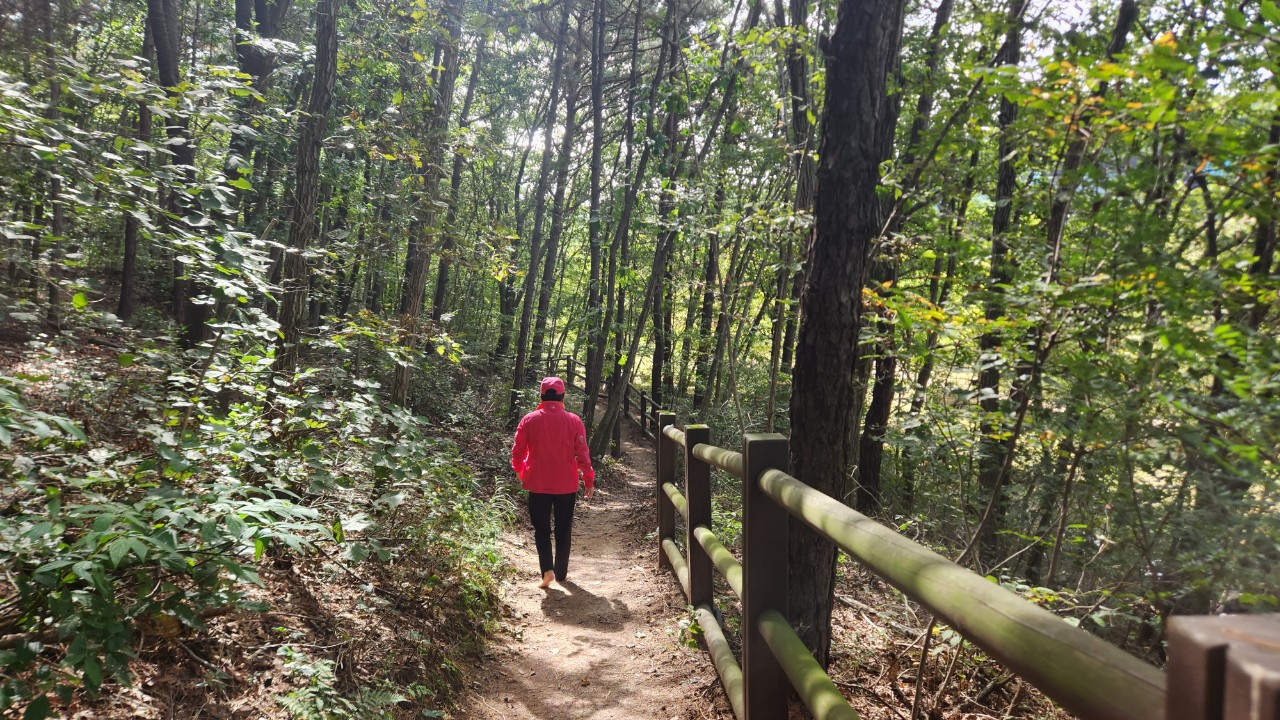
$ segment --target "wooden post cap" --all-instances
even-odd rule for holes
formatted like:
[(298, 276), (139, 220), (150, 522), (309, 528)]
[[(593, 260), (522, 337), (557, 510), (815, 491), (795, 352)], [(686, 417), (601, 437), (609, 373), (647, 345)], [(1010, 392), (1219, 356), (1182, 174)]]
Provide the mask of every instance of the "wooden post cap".
[(1173, 617), (1168, 622), (1168, 663), (1167, 720), (1256, 720), (1280, 718), (1280, 615), (1235, 615), (1214, 617)]

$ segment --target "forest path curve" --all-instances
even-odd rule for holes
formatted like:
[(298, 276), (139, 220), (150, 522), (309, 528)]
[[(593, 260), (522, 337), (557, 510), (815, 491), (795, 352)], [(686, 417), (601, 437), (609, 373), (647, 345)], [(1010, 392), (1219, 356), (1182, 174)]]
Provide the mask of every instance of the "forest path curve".
[(521, 506), (519, 521), (503, 537), (504, 558), (515, 570), (514, 579), (503, 586), (504, 621), (481, 662), (471, 670), (471, 689), (462, 700), (457, 717), (482, 720), (660, 720), (732, 717), (706, 652), (682, 644), (681, 621), (688, 617), (685, 599), (670, 571), (659, 571), (653, 537), (653, 445), (624, 419), (623, 459), (598, 478), (596, 493), (590, 501), (579, 500), (575, 514), (571, 560), (566, 582), (538, 590), (538, 561), (527, 511)]

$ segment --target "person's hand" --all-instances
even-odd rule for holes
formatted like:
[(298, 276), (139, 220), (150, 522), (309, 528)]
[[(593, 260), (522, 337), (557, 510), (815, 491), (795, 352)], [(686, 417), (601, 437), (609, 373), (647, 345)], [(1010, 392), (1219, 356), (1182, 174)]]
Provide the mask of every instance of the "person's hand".
[(587, 486), (584, 491), (584, 499), (588, 500), (591, 499), (594, 493), (594, 486)]

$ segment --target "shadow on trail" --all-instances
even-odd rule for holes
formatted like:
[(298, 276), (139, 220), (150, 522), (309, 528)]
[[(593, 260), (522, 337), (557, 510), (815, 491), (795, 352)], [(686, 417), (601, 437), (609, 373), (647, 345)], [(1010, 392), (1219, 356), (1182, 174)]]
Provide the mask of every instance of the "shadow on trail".
[(604, 598), (594, 594), (570, 580), (565, 580), (558, 583), (559, 587), (554, 586), (544, 590), (545, 595), (541, 602), (541, 608), (545, 616), (554, 623), (577, 625), (609, 631), (619, 631), (631, 616), (630, 608), (621, 600)]
[(629, 706), (635, 693), (631, 688), (604, 680), (599, 676), (612, 674), (613, 663), (606, 660), (584, 670), (567, 671), (558, 667), (554, 657), (524, 655), (505, 663), (500, 673), (510, 679), (505, 692), (485, 703), (483, 716), (489, 720), (513, 718), (535, 718), (539, 720), (586, 720), (605, 717), (616, 717), (619, 709)]

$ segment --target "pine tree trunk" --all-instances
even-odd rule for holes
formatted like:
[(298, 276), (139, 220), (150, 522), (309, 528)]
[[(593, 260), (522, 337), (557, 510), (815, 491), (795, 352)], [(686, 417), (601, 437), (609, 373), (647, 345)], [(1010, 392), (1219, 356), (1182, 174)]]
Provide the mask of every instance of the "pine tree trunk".
[[(545, 249), (537, 311), (535, 318), (530, 354), (531, 361), (536, 365), (543, 360), (544, 345), (561, 239), (564, 228), (566, 193), (569, 180), (568, 173), (577, 127), (576, 118), (578, 99), (576, 85), (567, 86), (565, 120), (562, 142), (556, 164), (555, 183), (556, 189), (553, 196), (551, 225)], [(569, 75), (576, 75), (576, 62)]]
[[(625, 269), (630, 267), (630, 224), (638, 192), (645, 179), (651, 154), (650, 150), (654, 136), (656, 99), (661, 81), (665, 76), (667, 63), (671, 61), (667, 39), (674, 18), (668, 3), (662, 26), (658, 61), (648, 92), (648, 108), (645, 119), (645, 138), (634, 175), (628, 177), (628, 183), (623, 193), (623, 204), (615, 228), (614, 244), (618, 249), (620, 267)], [(609, 364), (610, 381), (607, 405), (603, 420), (597, 427), (600, 431), (592, 433), (589, 443), (593, 455), (602, 456), (607, 448), (612, 432), (621, 412), (620, 403), (624, 400), (626, 385), (630, 380), (631, 355), (625, 355), (624, 340), (627, 296), (624, 288), (617, 288), (616, 307), (612, 316), (617, 330), (612, 360)], [(638, 50), (640, 19), (637, 15), (633, 29), (631, 85), (634, 86), (638, 75)], [(628, 103), (627, 137), (632, 136), (632, 114), (635, 103)], [(629, 167), (633, 144), (628, 141), (627, 162)], [(616, 287), (616, 273), (611, 270), (610, 285)], [(606, 334), (601, 343), (608, 343)]]
[[(137, 260), (140, 220), (132, 213), (126, 213), (125, 218), (123, 260), (122, 261), (120, 295), (117, 308), (117, 314), (123, 322), (130, 320), (136, 308)], [(152, 130), (152, 116), (150, 108), (145, 102), (138, 102), (137, 107), (137, 119), (135, 127), (135, 136), (143, 144), (149, 143)], [(149, 18), (144, 24), (144, 38), (140, 56), (151, 62), (154, 57), (154, 43)], [(138, 167), (144, 171), (150, 169), (150, 153), (144, 153), (137, 160)], [(140, 197), (135, 202), (135, 212), (142, 212), (143, 203)], [(136, 190), (139, 194), (144, 191)]]
[[(998, 528), (1002, 526), (1005, 503), (1000, 496), (1006, 445), (1001, 436), (1003, 430), (1002, 411), (1005, 406), (999, 395), (1001, 375), (998, 361), (1004, 338), (998, 330), (988, 330), (979, 339), (979, 404), (983, 415), (978, 446), (979, 466), (978, 476), (979, 502), (992, 505), (993, 513), (987, 513), (978, 506), (969, 511), (989, 516), (981, 522), (978, 539), (980, 569), (994, 566), (999, 560)], [(1009, 240), (1016, 176), (1014, 162), (1016, 133), (1012, 126), (1017, 120), (1019, 105), (1005, 95), (1000, 101), (997, 182), (994, 199), (990, 272), (984, 315), (989, 327), (1005, 313), (1004, 294), (1013, 272), (1009, 257)], [(1012, 0), (1007, 33), (998, 65), (1016, 66), (1021, 57), (1022, 17), (1026, 4), (1025, 0)]]
[[(422, 179), (425, 199), (417, 233), (411, 231), (400, 305), (401, 345), (411, 353), (416, 346), (423, 311), (433, 238), (440, 234), (437, 207), (444, 152), (448, 139), (448, 132), (459, 60), (463, 1), (448, 0), (443, 9), (444, 16), (438, 49), (440, 58), (432, 74), (435, 96), (429, 115), (426, 141), (427, 153), (423, 160)], [(407, 404), (413, 363), (400, 363), (395, 366), (389, 397), (393, 403), (403, 406)]]
[(316, 0), (316, 67), (306, 115), (301, 124), (294, 175), (295, 182), (294, 203), (290, 219), (288, 247), (283, 264), (281, 282), (281, 300), (278, 319), (282, 337), (279, 343), (274, 371), (288, 378), (295, 371), (299, 357), (303, 313), (307, 303), (307, 284), (305, 254), (314, 236), (322, 144), (326, 133), (327, 117), (336, 80), (337, 42), (337, 3), (333, 0)]
[(603, 263), (601, 241), (602, 222), (601, 213), (602, 155), (604, 140), (603, 97), (606, 16), (604, 0), (593, 0), (592, 19), (591, 80), (592, 144), (590, 164), (590, 199), (588, 227), (588, 242), (590, 257), (590, 268), (586, 314), (587, 338), (587, 349), (585, 365), (583, 418), (590, 437), (601, 380), (601, 359), (604, 353), (604, 344), (607, 339), (607, 314), (602, 306), (601, 277)]
[[(542, 253), (542, 228), (546, 211), (546, 195), (554, 154), (553, 133), (561, 92), (563, 67), (566, 42), (556, 43), (552, 69), (552, 78), (549, 105), (543, 135), (543, 146), (537, 185), (535, 191), (534, 225), (529, 245), (529, 264), (523, 287), (523, 293), (508, 412), (508, 425), (513, 428), (516, 421), (520, 391), (528, 380), (526, 367), (537, 281), (541, 269)], [(566, 0), (563, 5), (558, 34), (559, 38), (567, 38), (572, 2)]]
[[(435, 322), (440, 321), (444, 311), (458, 233), (456, 227), (457, 209), (461, 199), (462, 172), (465, 159), (465, 152), (461, 144), (454, 155), (450, 181), (450, 199), (444, 231), (444, 239), (441, 250), (430, 318)], [(469, 129), (471, 123), (470, 115), (477, 85), (484, 62), (487, 36), (482, 35), (478, 43), (462, 107), (459, 114), (458, 123), (459, 130)]]
[[(891, 92), (901, 44), (904, 0), (841, 0), (837, 23), (827, 48), (827, 87), (815, 206), (815, 223), (806, 281), (801, 299), (801, 320), (793, 379), (790, 456), (791, 473), (817, 489), (841, 500), (847, 497), (848, 426), (858, 419), (852, 416), (854, 384), (851, 372), (858, 349), (864, 264), (868, 248), (882, 233), (885, 209), (878, 193), (881, 163), (891, 155), (900, 96)], [(802, 524), (792, 522), (789, 537), (789, 618), (821, 665), (826, 666), (830, 656), (830, 616), (834, 590), (835, 547)]]

